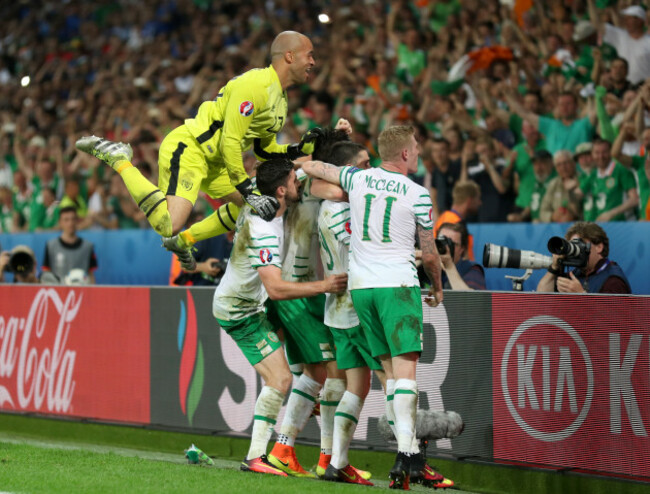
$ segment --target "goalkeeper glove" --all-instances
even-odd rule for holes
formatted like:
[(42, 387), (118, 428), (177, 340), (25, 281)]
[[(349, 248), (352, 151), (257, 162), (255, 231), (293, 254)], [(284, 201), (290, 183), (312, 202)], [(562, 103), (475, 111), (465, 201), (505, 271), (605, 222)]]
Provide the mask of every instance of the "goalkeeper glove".
[(300, 143), (289, 145), (287, 151), (288, 158), (293, 160), (303, 156), (312, 154), (317, 140), (324, 135), (324, 131), (320, 128), (316, 127), (306, 132), (302, 137)]
[(279, 202), (273, 197), (256, 194), (254, 191), (251, 180), (248, 177), (245, 181), (236, 186), (236, 188), (241, 194), (245, 202), (249, 204), (265, 221), (269, 221), (273, 220), (280, 206)]

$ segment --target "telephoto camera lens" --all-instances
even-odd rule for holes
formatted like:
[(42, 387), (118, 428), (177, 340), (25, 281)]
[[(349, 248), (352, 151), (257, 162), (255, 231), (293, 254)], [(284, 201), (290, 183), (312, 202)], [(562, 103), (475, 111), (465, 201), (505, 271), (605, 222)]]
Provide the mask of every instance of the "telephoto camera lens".
[(483, 263), (484, 267), (512, 268), (519, 269), (546, 269), (552, 265), (552, 257), (543, 255), (532, 251), (512, 249), (494, 244), (484, 244)]

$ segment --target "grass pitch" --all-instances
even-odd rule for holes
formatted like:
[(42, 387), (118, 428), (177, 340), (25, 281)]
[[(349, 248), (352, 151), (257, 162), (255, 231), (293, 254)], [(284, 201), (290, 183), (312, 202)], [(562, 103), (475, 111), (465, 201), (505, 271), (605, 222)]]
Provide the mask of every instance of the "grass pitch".
[[(240, 472), (239, 463), (248, 450), (248, 439), (161, 431), (146, 428), (95, 424), (63, 420), (56, 420), (0, 413), (0, 493), (39, 493), (192, 492), (203, 492), (263, 494), (323, 493), (338, 492), (371, 493), (388, 487), (387, 474), (394, 461), (394, 453), (352, 449), (350, 453), (351, 463), (373, 473), (374, 488), (307, 479), (285, 478)], [(650, 484), (579, 475), (568, 472), (516, 468), (476, 462), (433, 459), (435, 464), (443, 474), (456, 482), (457, 489), (447, 490), (445, 494), (563, 494), (649, 494)], [(182, 451), (193, 443), (215, 459), (216, 467), (201, 467), (187, 464)], [(305, 468), (313, 468), (318, 459), (319, 449), (311, 446), (296, 445), (297, 455)], [(414, 485), (414, 492), (443, 493)]]
[[(90, 493), (139, 492), (143, 493), (178, 492), (258, 492), (283, 494), (310, 492), (328, 493), (361, 492), (362, 486), (337, 484), (310, 479), (285, 478), (240, 472), (238, 461), (216, 458), (214, 467), (203, 467), (187, 464), (182, 454), (162, 453), (89, 444), (36, 440), (3, 433), (0, 436), (0, 489), (5, 492)], [(376, 487), (388, 489), (388, 481), (374, 478)], [(429, 490), (415, 485), (411, 490), (425, 492)], [(455, 490), (455, 494), (462, 494), (468, 491)]]

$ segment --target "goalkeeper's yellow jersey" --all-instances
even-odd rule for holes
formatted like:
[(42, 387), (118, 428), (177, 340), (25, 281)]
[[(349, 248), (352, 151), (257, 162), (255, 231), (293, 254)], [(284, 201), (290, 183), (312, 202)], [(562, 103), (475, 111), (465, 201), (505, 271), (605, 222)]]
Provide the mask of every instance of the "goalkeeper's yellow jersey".
[(219, 92), (215, 100), (202, 103), (195, 118), (185, 120), (185, 125), (196, 140), (205, 154), (209, 166), (226, 166), (232, 184), (236, 186), (248, 178), (243, 165), (242, 152), (253, 146), (256, 156), (262, 160), (286, 155), (287, 145), (279, 145), (276, 141), (276, 134), (283, 128), (287, 115), (287, 97), (273, 66), (262, 69), (253, 69), (230, 80)]

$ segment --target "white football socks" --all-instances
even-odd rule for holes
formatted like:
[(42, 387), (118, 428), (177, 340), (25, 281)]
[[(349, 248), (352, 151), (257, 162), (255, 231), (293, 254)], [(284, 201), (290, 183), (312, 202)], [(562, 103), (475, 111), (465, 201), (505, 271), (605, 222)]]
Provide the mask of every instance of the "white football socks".
[(418, 396), (417, 391), (417, 384), (415, 380), (405, 379), (398, 379), (395, 383), (395, 391), (393, 403), (393, 407), (395, 416), (396, 435), (398, 444), (398, 451), (411, 455), (415, 432), (415, 422)]
[(298, 434), (305, 426), (312, 413), (315, 402), (321, 388), (320, 384), (303, 373), (298, 380), (290, 395), (287, 405), (280, 433), (278, 437), (278, 443), (287, 445), (293, 447)]
[(321, 451), (323, 454), (332, 455), (332, 446), (334, 427), (334, 416), (340, 401), (345, 392), (347, 382), (343, 379), (333, 378), (327, 378), (322, 389), (320, 405), (321, 429)]
[(284, 399), (284, 395), (279, 391), (274, 388), (268, 386), (264, 386), (256, 402), (254, 412), (254, 419), (250, 447), (246, 458), (251, 459), (258, 458), (266, 453), (267, 446), (272, 434), (275, 423)]
[(357, 426), (359, 417), (363, 406), (364, 401), (358, 396), (346, 390), (335, 412), (333, 445), (331, 463), (335, 468), (340, 469), (346, 467), (349, 463), (348, 452), (351, 441)]

